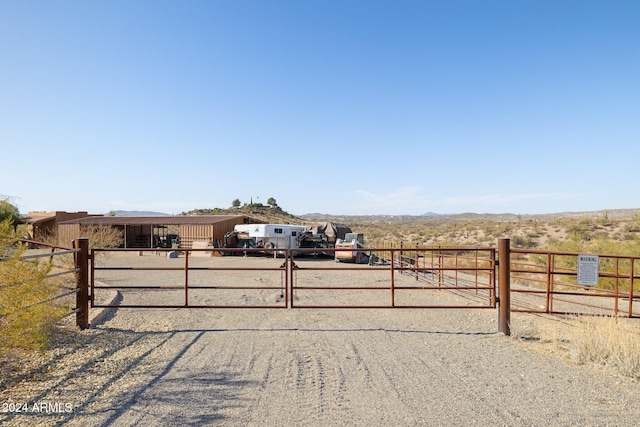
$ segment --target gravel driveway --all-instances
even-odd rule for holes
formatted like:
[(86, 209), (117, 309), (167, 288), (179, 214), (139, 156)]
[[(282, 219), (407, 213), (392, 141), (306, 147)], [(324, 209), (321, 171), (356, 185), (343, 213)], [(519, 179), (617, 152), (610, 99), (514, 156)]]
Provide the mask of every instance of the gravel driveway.
[[(253, 425), (285, 426), (300, 425), (356, 425), (379, 426), (397, 425), (560, 426), (635, 426), (640, 422), (639, 383), (580, 366), (539, 352), (497, 333), (497, 310), (289, 309), (119, 309), (92, 329), (78, 333), (64, 327), (56, 340), (56, 346), (39, 362), (25, 362), (21, 369), (3, 373), (0, 401), (8, 411), (0, 413), (1, 425), (69, 425), (76, 426)], [(26, 403), (26, 412), (15, 412), (16, 403)]]

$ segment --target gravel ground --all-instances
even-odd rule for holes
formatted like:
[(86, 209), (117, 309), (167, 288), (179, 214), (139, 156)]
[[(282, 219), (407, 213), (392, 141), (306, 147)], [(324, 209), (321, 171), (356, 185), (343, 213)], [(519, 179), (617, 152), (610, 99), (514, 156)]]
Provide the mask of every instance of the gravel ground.
[[(333, 309), (120, 309), (109, 314), (94, 328), (77, 333), (70, 324), (60, 326), (53, 348), (40, 358), (15, 360), (4, 364), (0, 384), (0, 424), (9, 426), (66, 425), (76, 426), (251, 425), (368, 425), (589, 426), (636, 426), (640, 421), (639, 382), (585, 367), (576, 366), (497, 333), (497, 310)], [(130, 291), (123, 295), (123, 303), (142, 301), (155, 304), (165, 295), (160, 291)], [(466, 301), (454, 295), (439, 293), (434, 298), (460, 305)], [(272, 292), (250, 297), (274, 302), (278, 299)], [(159, 278), (149, 273), (144, 279), (155, 284)], [(104, 281), (114, 284), (118, 273)], [(144, 258), (141, 262), (170, 262)]]

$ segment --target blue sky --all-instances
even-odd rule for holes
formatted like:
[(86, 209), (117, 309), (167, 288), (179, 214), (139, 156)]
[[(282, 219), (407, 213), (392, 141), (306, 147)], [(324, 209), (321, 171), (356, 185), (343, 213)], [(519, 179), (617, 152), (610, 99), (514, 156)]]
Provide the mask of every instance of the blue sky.
[(114, 210), (153, 210), (172, 214), (199, 208), (229, 207), (233, 200), (266, 202), (271, 196), (289, 213), (369, 214), (476, 213), (544, 213), (640, 207), (640, 1), (537, 0), (345, 1), (266, 0), (150, 1), (36, 1), (0, 0), (0, 195), (10, 196), (22, 212), (37, 210), (85, 210), (99, 214)]

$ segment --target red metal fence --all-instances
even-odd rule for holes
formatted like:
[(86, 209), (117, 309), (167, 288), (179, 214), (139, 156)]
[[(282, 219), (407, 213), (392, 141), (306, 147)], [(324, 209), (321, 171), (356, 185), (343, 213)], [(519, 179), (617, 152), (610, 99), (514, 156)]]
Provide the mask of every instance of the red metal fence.
[[(42, 257), (73, 253), (75, 268), (58, 274), (76, 274), (76, 286), (60, 295), (76, 294), (76, 322), (82, 328), (88, 327), (88, 307), (151, 308), (400, 308), (499, 308), (499, 330), (509, 335), (510, 312), (553, 314), (610, 315), (640, 318), (640, 257), (600, 254), (597, 281), (592, 287), (578, 284), (578, 253), (545, 251), (510, 248), (509, 239), (500, 239), (497, 247), (366, 248), (369, 264), (335, 263), (332, 259), (335, 249), (297, 249), (193, 249), (177, 251), (170, 249), (92, 249), (89, 254), (87, 239), (78, 239), (74, 249), (52, 247), (52, 253), (36, 255)], [(126, 295), (121, 303), (104, 302), (97, 297), (107, 290), (116, 290)], [(131, 256), (123, 256), (124, 252), (137, 253), (143, 262), (133, 263)], [(169, 260), (168, 253), (179, 258)]]
[[(131, 295), (117, 307), (260, 308), (492, 308), (499, 306), (499, 330), (509, 334), (510, 312), (558, 314), (640, 316), (639, 274), (640, 264), (637, 257), (599, 254), (600, 266), (598, 282), (594, 287), (577, 284), (577, 258), (580, 254), (510, 248), (509, 239), (500, 239), (497, 248), (488, 247), (366, 248), (369, 264), (333, 263), (334, 249), (305, 249), (191, 249), (180, 252), (180, 258), (169, 265), (162, 260), (169, 250), (136, 250), (140, 254), (157, 254), (148, 265), (133, 267), (129, 265), (97, 266), (94, 259), (101, 252), (124, 252), (117, 249), (94, 249), (91, 256), (91, 307), (116, 307), (95, 301), (96, 292), (116, 288), (122, 291), (163, 291), (163, 304), (150, 303), (138, 294), (138, 301)], [(119, 285), (110, 277), (105, 285), (95, 280), (102, 274), (116, 271), (129, 273)], [(148, 274), (161, 272), (156, 283), (139, 283), (131, 274)], [(442, 298), (442, 290), (457, 298)], [(229, 272), (242, 272), (241, 276), (229, 277)], [(207, 253), (207, 257), (196, 257), (200, 253)], [(220, 261), (234, 259), (231, 264)]]
[[(212, 249), (190, 249), (186, 250), (166, 249), (91, 249), (91, 257), (90, 303), (91, 307), (114, 308), (287, 308), (286, 302), (289, 289), (286, 285), (290, 271), (287, 262), (273, 257), (260, 257), (257, 263), (237, 262), (233, 264), (213, 262), (220, 257), (211, 257)], [(106, 290), (117, 290), (127, 294), (128, 299), (118, 304), (101, 303), (96, 298), (99, 293)], [(226, 255), (238, 261), (243, 261), (244, 256), (258, 253), (255, 249), (215, 249), (217, 255)], [(273, 302), (242, 298), (253, 291), (263, 291), (282, 294), (281, 298)], [(133, 263), (130, 258), (113, 258), (113, 254), (138, 254), (137, 262)], [(269, 282), (252, 280), (271, 275)], [(262, 255), (276, 253), (276, 249), (265, 249)], [(230, 272), (243, 272), (241, 276), (230, 277)], [(162, 298), (145, 298), (144, 291), (147, 295), (158, 296), (162, 294)], [(162, 304), (147, 302), (151, 300), (156, 301), (163, 300)], [(236, 298), (228, 297), (235, 294)]]
[[(104, 265), (94, 262), (100, 255), (132, 253), (122, 249), (95, 249), (91, 251), (91, 307), (116, 307), (96, 301), (96, 293), (108, 289), (116, 289), (127, 294), (127, 298), (116, 306), (135, 308), (412, 308), (496, 308), (495, 248), (458, 247), (457, 248), (367, 249), (369, 264), (337, 263), (332, 260), (335, 249), (323, 249), (319, 256), (318, 249), (193, 249), (180, 251), (180, 259), (167, 261), (167, 253), (177, 254), (176, 250), (134, 250), (139, 255), (135, 267), (130, 260), (105, 257)], [(449, 299), (435, 298), (436, 291), (455, 292), (463, 298)], [(157, 293), (161, 298), (143, 298), (142, 291)], [(219, 256), (197, 256), (214, 252)]]
[[(34, 306), (53, 302), (75, 294), (76, 307), (70, 310), (70, 314), (76, 313), (76, 324), (83, 329), (88, 327), (88, 268), (88, 240), (80, 239), (74, 241), (73, 248), (69, 248), (31, 240), (21, 239), (20, 243), (35, 249), (45, 249), (37, 252), (20, 256), (20, 260), (38, 262), (42, 259), (48, 258), (48, 262), (52, 267), (50, 272), (42, 277), (45, 282), (64, 276), (74, 275), (74, 286), (59, 285), (59, 293), (44, 300), (37, 301), (21, 308), (22, 311)], [(63, 263), (56, 263), (57, 259), (66, 256), (73, 256), (73, 268)], [(2, 286), (18, 286), (21, 284), (3, 283)], [(0, 262), (6, 261), (10, 258), (0, 258)]]
[(511, 252), (511, 312), (562, 314), (609, 315), (628, 317), (640, 317), (640, 257), (602, 254), (593, 254), (598, 256), (598, 275), (596, 284), (587, 286), (578, 284), (578, 252), (556, 252), (519, 249), (513, 248)]
[[(327, 263), (305, 262), (305, 255), (312, 253), (313, 249), (296, 250), (296, 260), (291, 260), (291, 299), (288, 307), (296, 308), (496, 308), (495, 249), (474, 247), (436, 248), (417, 248), (412, 249), (396, 248), (368, 248), (369, 264)], [(447, 291), (457, 294), (460, 298), (440, 298), (437, 291)], [(331, 259), (336, 250), (330, 249), (324, 251)]]

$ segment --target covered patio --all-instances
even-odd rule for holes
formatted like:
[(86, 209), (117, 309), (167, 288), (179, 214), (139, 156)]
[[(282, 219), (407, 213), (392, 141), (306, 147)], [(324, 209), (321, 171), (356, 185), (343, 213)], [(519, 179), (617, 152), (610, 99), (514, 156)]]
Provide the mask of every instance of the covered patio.
[(86, 227), (109, 226), (122, 231), (123, 248), (158, 248), (175, 247), (188, 249), (192, 248), (194, 242), (204, 242), (207, 247), (221, 247), (226, 233), (233, 230), (235, 225), (239, 224), (262, 223), (262, 221), (243, 215), (179, 215), (177, 216), (124, 216), (90, 217), (60, 222), (59, 227), (59, 236), (61, 241), (69, 241), (81, 237), (83, 231)]

